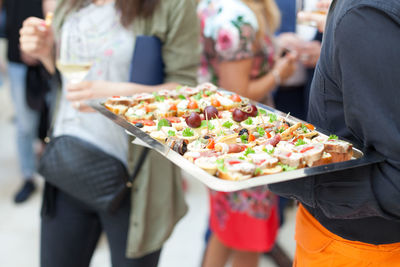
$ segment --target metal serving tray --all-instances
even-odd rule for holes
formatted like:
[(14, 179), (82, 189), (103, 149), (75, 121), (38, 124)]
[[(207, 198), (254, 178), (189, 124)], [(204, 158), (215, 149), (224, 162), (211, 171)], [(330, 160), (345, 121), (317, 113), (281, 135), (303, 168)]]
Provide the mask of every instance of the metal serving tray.
[[(215, 190), (229, 192), (264, 185), (280, 182), (331, 172), (353, 168), (380, 162), (384, 160), (382, 156), (372, 151), (363, 152), (353, 146), (353, 159), (348, 161), (323, 165), (315, 167), (308, 167), (291, 171), (282, 172), (277, 174), (267, 175), (240, 181), (234, 181), (224, 180), (211, 175), (187, 160), (182, 156), (165, 145), (157, 141), (144, 132), (127, 121), (121, 116), (114, 114), (103, 106), (105, 99), (100, 100), (92, 100), (88, 102), (90, 106), (120, 126), (124, 128), (127, 132), (136, 137), (135, 144), (146, 146), (160, 153), (172, 162), (206, 185), (208, 187)], [(300, 122), (306, 123), (301, 120), (268, 106), (258, 103), (253, 103), (257, 106), (281, 116), (285, 117), (287, 121), (291, 123)], [(328, 135), (324, 130), (318, 128), (314, 129), (323, 135)]]

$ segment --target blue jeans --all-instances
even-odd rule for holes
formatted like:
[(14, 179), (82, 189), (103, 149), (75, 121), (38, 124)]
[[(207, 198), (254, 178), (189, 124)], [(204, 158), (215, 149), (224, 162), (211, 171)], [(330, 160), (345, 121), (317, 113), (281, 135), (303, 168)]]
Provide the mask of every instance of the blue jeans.
[(11, 93), (14, 107), (16, 119), (17, 143), (17, 147), (21, 171), (24, 178), (28, 179), (32, 177), (36, 170), (36, 160), (33, 145), (34, 142), (37, 137), (39, 118), (39, 112), (36, 111), (29, 108), (26, 99), (26, 77), (27, 69), (26, 65), (18, 63), (9, 62), (8, 67), (9, 80), (10, 80)]

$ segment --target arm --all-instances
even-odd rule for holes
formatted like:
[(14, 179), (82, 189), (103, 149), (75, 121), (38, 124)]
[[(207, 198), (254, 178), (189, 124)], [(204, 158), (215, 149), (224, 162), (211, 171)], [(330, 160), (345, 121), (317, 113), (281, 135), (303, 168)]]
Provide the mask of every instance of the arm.
[(381, 153), (386, 159), (385, 163), (374, 165), (371, 171), (372, 181), (372, 190), (383, 215), (393, 216), (400, 220), (400, 169), (400, 106), (397, 97), (399, 93), (400, 54), (397, 47), (400, 42), (400, 16), (368, 7), (364, 7), (355, 10), (343, 18), (336, 31), (336, 44), (337, 50), (336, 59), (340, 64), (341, 84), (343, 93), (344, 111), (346, 123), (353, 134), (363, 141), (364, 145)]
[[(219, 80), (219, 86), (254, 100), (261, 100), (279, 85), (277, 80), (285, 81), (293, 72), (295, 68), (294, 62), (295, 60), (295, 54), (289, 53), (284, 57), (277, 60), (273, 69), (266, 74), (256, 79), (250, 79), (250, 75), (253, 62), (253, 54), (252, 47), (254, 46), (256, 33), (253, 27), (248, 24), (242, 26), (243, 28), (240, 32), (237, 28), (224, 24), (217, 32), (217, 36), (214, 36), (215, 49), (219, 59), (217, 68)], [(231, 43), (240, 43), (233, 49), (227, 50), (218, 44), (219, 40), (224, 38), (232, 38)], [(239, 36), (243, 32), (250, 32), (245, 36)], [(237, 38), (240, 40), (233, 40)]]
[[(335, 53), (329, 62), (335, 70), (339, 69), (339, 78), (335, 81), (343, 94), (343, 109), (346, 126), (354, 136), (363, 146), (377, 151), (385, 157), (386, 161), (382, 163), (330, 173), (298, 180), (270, 185), (271, 190), (281, 195), (297, 199), (308, 206), (321, 210), (328, 219), (356, 219), (368, 217), (381, 217), (392, 220), (400, 220), (400, 156), (400, 106), (396, 97), (398, 93), (398, 75), (400, 71), (400, 55), (395, 47), (400, 41), (399, 27), (400, 23), (400, 18), (392, 19), (386, 14), (378, 10), (365, 7), (346, 14), (336, 29), (334, 42)], [(325, 89), (321, 83), (321, 91)]]
[[(174, 89), (179, 85), (195, 85), (197, 77), (197, 70), (199, 63), (200, 52), (199, 37), (199, 28), (194, 1), (177, 1), (177, 6), (171, 6), (171, 10), (166, 10), (168, 19), (168, 26), (167, 35), (164, 41), (162, 53), (165, 66), (165, 83), (155, 86), (149, 86), (132, 83), (115, 83), (103, 81), (87, 81), (77, 84), (69, 85), (68, 90), (67, 99), (71, 101), (83, 101), (87, 99), (108, 97), (114, 95), (131, 95), (142, 92), (153, 92), (162, 89)], [(80, 110), (83, 111), (87, 110), (82, 104)], [(113, 88), (112, 92), (109, 88)]]
[(219, 86), (228, 90), (232, 91), (249, 98), (258, 101), (262, 99), (279, 85), (274, 75), (279, 75), (279, 79), (282, 81), (286, 80), (293, 72), (295, 67), (294, 62), (294, 54), (289, 54), (284, 58), (280, 59), (275, 65), (272, 71), (271, 71), (259, 78), (251, 80), (250, 78), (250, 74), (252, 63), (252, 59), (247, 59), (235, 61), (224, 61), (219, 64)]

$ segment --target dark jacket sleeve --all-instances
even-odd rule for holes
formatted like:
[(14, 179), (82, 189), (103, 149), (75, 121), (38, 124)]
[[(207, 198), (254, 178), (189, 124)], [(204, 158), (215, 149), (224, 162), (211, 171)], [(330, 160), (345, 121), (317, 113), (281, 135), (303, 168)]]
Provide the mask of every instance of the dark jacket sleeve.
[(375, 150), (385, 157), (385, 162), (378, 164), (293, 181), (269, 186), (271, 190), (279, 194), (297, 199), (306, 205), (320, 210), (330, 219), (354, 219), (377, 216), (396, 221), (400, 220), (400, 70), (400, 18), (393, 13), (365, 6), (353, 9), (346, 14), (337, 25), (333, 45), (335, 49), (329, 59), (335, 73), (331, 73), (337, 80), (339, 89), (342, 93), (343, 109), (346, 126), (353, 136), (352, 140), (358, 140), (364, 148)]
[(352, 10), (344, 17), (336, 28), (334, 45), (336, 48), (334, 61), (338, 66), (343, 98), (344, 112), (346, 125), (357, 138), (363, 142), (364, 147), (376, 150), (387, 159), (384, 163), (374, 165), (371, 169), (371, 186), (378, 205), (386, 215), (400, 219), (400, 86), (400, 17), (388, 10), (384, 11), (365, 6)]

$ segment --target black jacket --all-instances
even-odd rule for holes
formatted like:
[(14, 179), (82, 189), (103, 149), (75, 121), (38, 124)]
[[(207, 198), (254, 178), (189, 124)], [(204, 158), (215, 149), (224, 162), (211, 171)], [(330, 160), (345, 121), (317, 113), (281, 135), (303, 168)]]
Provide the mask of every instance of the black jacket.
[(385, 157), (385, 162), (378, 164), (277, 184), (270, 186), (271, 190), (279, 194), (298, 199), (325, 228), (344, 238), (374, 244), (380, 244), (400, 242), (400, 0), (333, 0), (325, 32), (320, 60), (315, 73), (310, 95), (309, 121), (322, 128), (350, 140), (362, 148), (375, 150)]
[(7, 51), (8, 60), (12, 62), (21, 63), (20, 53), (19, 46), (19, 31), (22, 26), (24, 20), (30, 16), (43, 18), (42, 9), (42, 0), (3, 0), (5, 6), (6, 12), (6, 35), (8, 42), (8, 53)]

